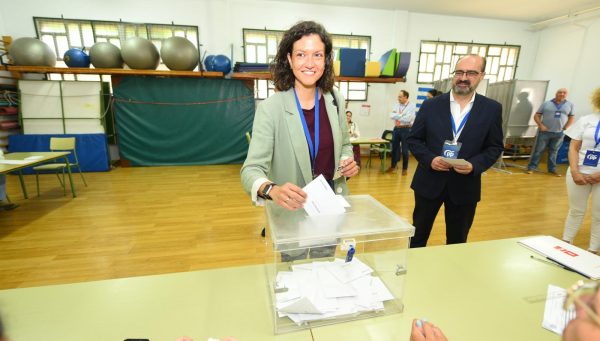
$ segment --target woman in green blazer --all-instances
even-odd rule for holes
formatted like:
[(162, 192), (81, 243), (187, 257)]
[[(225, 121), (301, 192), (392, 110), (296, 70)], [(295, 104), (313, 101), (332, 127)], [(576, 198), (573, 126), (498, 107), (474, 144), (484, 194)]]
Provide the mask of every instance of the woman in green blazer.
[(285, 33), (279, 46), (277, 54), (271, 67), (272, 79), (278, 92), (258, 105), (253, 125), (253, 134), (247, 157), (241, 170), (242, 183), (245, 191), (250, 194), (254, 203), (258, 205), (264, 204), (264, 200), (271, 200), (278, 205), (288, 210), (296, 210), (303, 207), (307, 194), (301, 189), (316, 177), (322, 174), (337, 194), (347, 194), (346, 178), (353, 176), (360, 171), (353, 158), (352, 146), (349, 140), (343, 99), (333, 88), (334, 81), (331, 38), (322, 25), (306, 20), (295, 25)]

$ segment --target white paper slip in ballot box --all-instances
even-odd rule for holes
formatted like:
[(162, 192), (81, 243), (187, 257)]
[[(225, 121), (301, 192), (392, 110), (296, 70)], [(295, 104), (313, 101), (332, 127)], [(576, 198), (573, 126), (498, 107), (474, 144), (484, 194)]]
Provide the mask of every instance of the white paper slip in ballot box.
[(519, 240), (520, 244), (544, 256), (549, 260), (557, 263), (570, 270), (574, 271), (582, 275), (595, 280), (600, 279), (600, 256), (594, 254), (551, 236), (538, 236)]

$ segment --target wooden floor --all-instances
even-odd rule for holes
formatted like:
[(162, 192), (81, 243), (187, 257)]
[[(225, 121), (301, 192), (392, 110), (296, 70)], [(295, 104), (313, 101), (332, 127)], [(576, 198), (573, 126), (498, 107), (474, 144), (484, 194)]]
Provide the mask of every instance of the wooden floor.
[[(264, 262), (267, 248), (260, 232), (265, 220), (263, 209), (253, 207), (248, 196), (242, 191), (239, 178), (240, 165), (117, 168), (105, 173), (87, 173), (88, 187), (84, 187), (79, 177), (75, 177), (79, 197), (64, 196), (56, 178), (50, 174), (43, 177), (41, 197), (35, 197), (35, 177), (25, 176), (32, 199), (23, 200), (16, 176), (8, 176), (8, 194), (20, 207), (14, 211), (0, 212), (0, 289), (35, 286), (177, 272)], [(483, 177), (483, 194), (468, 241), (477, 241), (544, 234), (560, 237), (568, 208), (565, 180), (542, 173), (528, 175), (518, 168), (509, 168), (513, 174), (490, 170)], [(410, 184), (416, 163), (412, 159), (408, 176), (379, 173), (377, 163), (349, 182), (352, 194), (369, 194), (410, 222), (414, 200)], [(443, 209), (436, 221), (429, 245), (445, 244)], [(590, 219), (586, 217), (585, 224), (575, 241), (578, 246), (588, 248)], [(564, 165), (559, 170), (565, 172)]]

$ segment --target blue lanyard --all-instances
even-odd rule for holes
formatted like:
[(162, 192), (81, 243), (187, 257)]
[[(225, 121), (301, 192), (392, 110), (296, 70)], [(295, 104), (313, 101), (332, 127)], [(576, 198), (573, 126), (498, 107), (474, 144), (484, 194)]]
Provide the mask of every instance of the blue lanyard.
[(308, 143), (312, 164), (311, 165), (313, 174), (314, 176), (314, 169), (316, 160), (316, 156), (318, 152), (319, 146), (319, 128), (320, 124), (319, 119), (319, 106), (318, 88), (316, 89), (315, 98), (315, 106), (314, 129), (314, 133), (315, 139), (314, 146), (312, 140), (308, 126), (301, 106), (298, 97), (296, 93), (295, 88), (293, 88), (297, 106), (303, 127), (306, 138)]
[(559, 104), (561, 105), (557, 104), (553, 99), (552, 101), (558, 111), (560, 111), (560, 110), (562, 107), (566, 102), (566, 100), (564, 100), (564, 101)]
[(595, 133), (595, 148), (598, 148), (598, 146), (600, 143), (600, 121), (599, 121), (596, 128)]
[(468, 118), (470, 114), (471, 110), (465, 115), (465, 116), (461, 122), (457, 130), (455, 123), (454, 118), (451, 113), (451, 120), (454, 137), (454, 142), (456, 142), (458, 138), (457, 137), (460, 133), (464, 127)]

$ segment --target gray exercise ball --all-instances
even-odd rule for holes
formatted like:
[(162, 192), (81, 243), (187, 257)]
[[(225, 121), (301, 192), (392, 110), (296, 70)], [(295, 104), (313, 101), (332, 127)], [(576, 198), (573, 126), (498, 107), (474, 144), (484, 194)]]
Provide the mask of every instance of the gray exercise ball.
[(98, 42), (91, 47), (89, 52), (90, 60), (92, 64), (95, 68), (123, 68), (123, 60), (121, 56), (121, 52), (119, 48), (113, 44), (108, 42)]
[(56, 63), (56, 56), (53, 50), (45, 43), (38, 39), (26, 37), (15, 39), (9, 46), (8, 52), (15, 65), (30, 66), (46, 66), (53, 67)]
[(121, 54), (124, 61), (131, 69), (156, 69), (159, 63), (159, 52), (153, 43), (146, 39), (137, 37), (126, 40), (122, 45), (121, 50)]
[(174, 36), (163, 40), (160, 52), (164, 64), (171, 70), (192, 70), (197, 66), (199, 59), (199, 53), (195, 46), (187, 39), (182, 37)]

